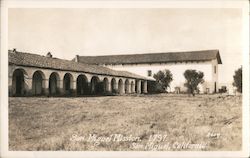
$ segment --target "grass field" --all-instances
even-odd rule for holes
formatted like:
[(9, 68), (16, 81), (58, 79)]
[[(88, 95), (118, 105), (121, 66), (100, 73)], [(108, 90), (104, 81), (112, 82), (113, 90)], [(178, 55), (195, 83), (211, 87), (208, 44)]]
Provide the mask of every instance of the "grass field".
[[(210, 151), (215, 150), (241, 150), (242, 132), (242, 110), (242, 96), (198, 95), (194, 97), (189, 97), (185, 95), (161, 94), (155, 95), (123, 96), (91, 97), (73, 98), (33, 98), (29, 97), (17, 98), (9, 98), (9, 150), (71, 150), (76, 151), (91, 150), (129, 150), (206, 150)], [(114, 139), (114, 134), (118, 134), (116, 141)], [(90, 134), (97, 137), (89, 137)]]

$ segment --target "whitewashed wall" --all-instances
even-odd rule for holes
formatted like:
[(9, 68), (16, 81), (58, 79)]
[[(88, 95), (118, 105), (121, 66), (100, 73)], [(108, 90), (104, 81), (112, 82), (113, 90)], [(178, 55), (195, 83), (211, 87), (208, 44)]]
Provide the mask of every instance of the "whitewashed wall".
[[(217, 85), (216, 88), (218, 92), (218, 67), (217, 62), (218, 61), (214, 60), (213, 61), (205, 62), (189, 62), (185, 63), (185, 62), (180, 63), (164, 64), (149, 64), (119, 65), (105, 65), (108, 67), (112, 69), (117, 70), (127, 71), (140, 75), (147, 77), (148, 77), (148, 70), (152, 70), (152, 76), (148, 78), (154, 79), (153, 78), (153, 74), (157, 73), (160, 70), (169, 69), (173, 75), (173, 80), (171, 83), (170, 91), (174, 91), (176, 86), (177, 87), (181, 87), (181, 91), (186, 91), (186, 89), (184, 86), (185, 80), (184, 74), (185, 70), (190, 69), (194, 69), (198, 71), (202, 71), (204, 74), (204, 78), (205, 82), (201, 85), (199, 86), (201, 91), (201, 92), (205, 92), (207, 87), (208, 89), (209, 87), (209, 92), (213, 94), (215, 87), (214, 83), (215, 81)], [(216, 69), (216, 74), (214, 73), (214, 69)]]

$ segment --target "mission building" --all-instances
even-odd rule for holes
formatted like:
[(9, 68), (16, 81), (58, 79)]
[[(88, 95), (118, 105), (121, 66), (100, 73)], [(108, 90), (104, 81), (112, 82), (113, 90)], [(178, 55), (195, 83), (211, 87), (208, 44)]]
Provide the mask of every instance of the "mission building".
[(103, 66), (115, 70), (123, 71), (127, 71), (153, 80), (153, 75), (160, 70), (169, 69), (173, 75), (173, 80), (168, 91), (173, 92), (185, 92), (186, 88), (184, 85), (185, 81), (184, 74), (185, 70), (189, 69), (193, 69), (204, 73), (204, 83), (199, 86), (200, 93), (215, 93), (219, 90), (218, 83), (218, 67), (222, 62), (220, 55), (219, 50), (203, 50), (201, 51), (172, 52), (164, 53), (135, 54), (117, 55), (95, 56), (81, 56), (77, 55), (73, 60), (77, 62), (94, 65)]

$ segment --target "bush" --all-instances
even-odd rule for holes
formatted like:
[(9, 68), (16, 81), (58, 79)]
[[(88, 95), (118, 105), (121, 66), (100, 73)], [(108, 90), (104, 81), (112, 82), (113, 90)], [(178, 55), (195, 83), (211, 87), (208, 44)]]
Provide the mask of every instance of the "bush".
[(203, 78), (204, 76), (203, 72), (199, 72), (201, 71), (197, 72), (196, 70), (187, 70), (184, 72), (184, 76), (186, 79), (186, 83), (183, 85), (187, 87), (188, 91), (188, 93), (193, 95), (194, 96), (195, 96), (195, 92), (196, 90), (199, 94), (199, 90), (198, 86), (199, 84), (204, 82)]
[(226, 93), (227, 91), (227, 87), (226, 86), (222, 86), (220, 90), (219, 88), (219, 93)]
[(239, 69), (235, 71), (235, 75), (233, 76), (234, 80), (233, 85), (234, 86), (236, 87), (238, 92), (242, 93), (242, 67), (240, 68)]
[[(167, 88), (170, 87), (170, 83), (172, 82), (173, 78), (173, 76), (171, 72), (169, 72), (171, 71), (166, 69), (162, 71), (161, 70), (159, 71), (155, 74), (153, 76), (158, 84), (157, 86), (156, 84), (157, 91), (164, 92), (166, 92)], [(160, 87), (157, 87), (158, 86)]]

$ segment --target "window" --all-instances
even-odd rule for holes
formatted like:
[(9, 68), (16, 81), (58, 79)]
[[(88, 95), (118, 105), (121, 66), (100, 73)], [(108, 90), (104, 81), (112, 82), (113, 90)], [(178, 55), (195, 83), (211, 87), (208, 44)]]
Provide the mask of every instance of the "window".
[(214, 66), (214, 72), (216, 75), (216, 66)]
[(152, 71), (150, 70), (148, 70), (148, 75), (149, 77), (152, 76)]

